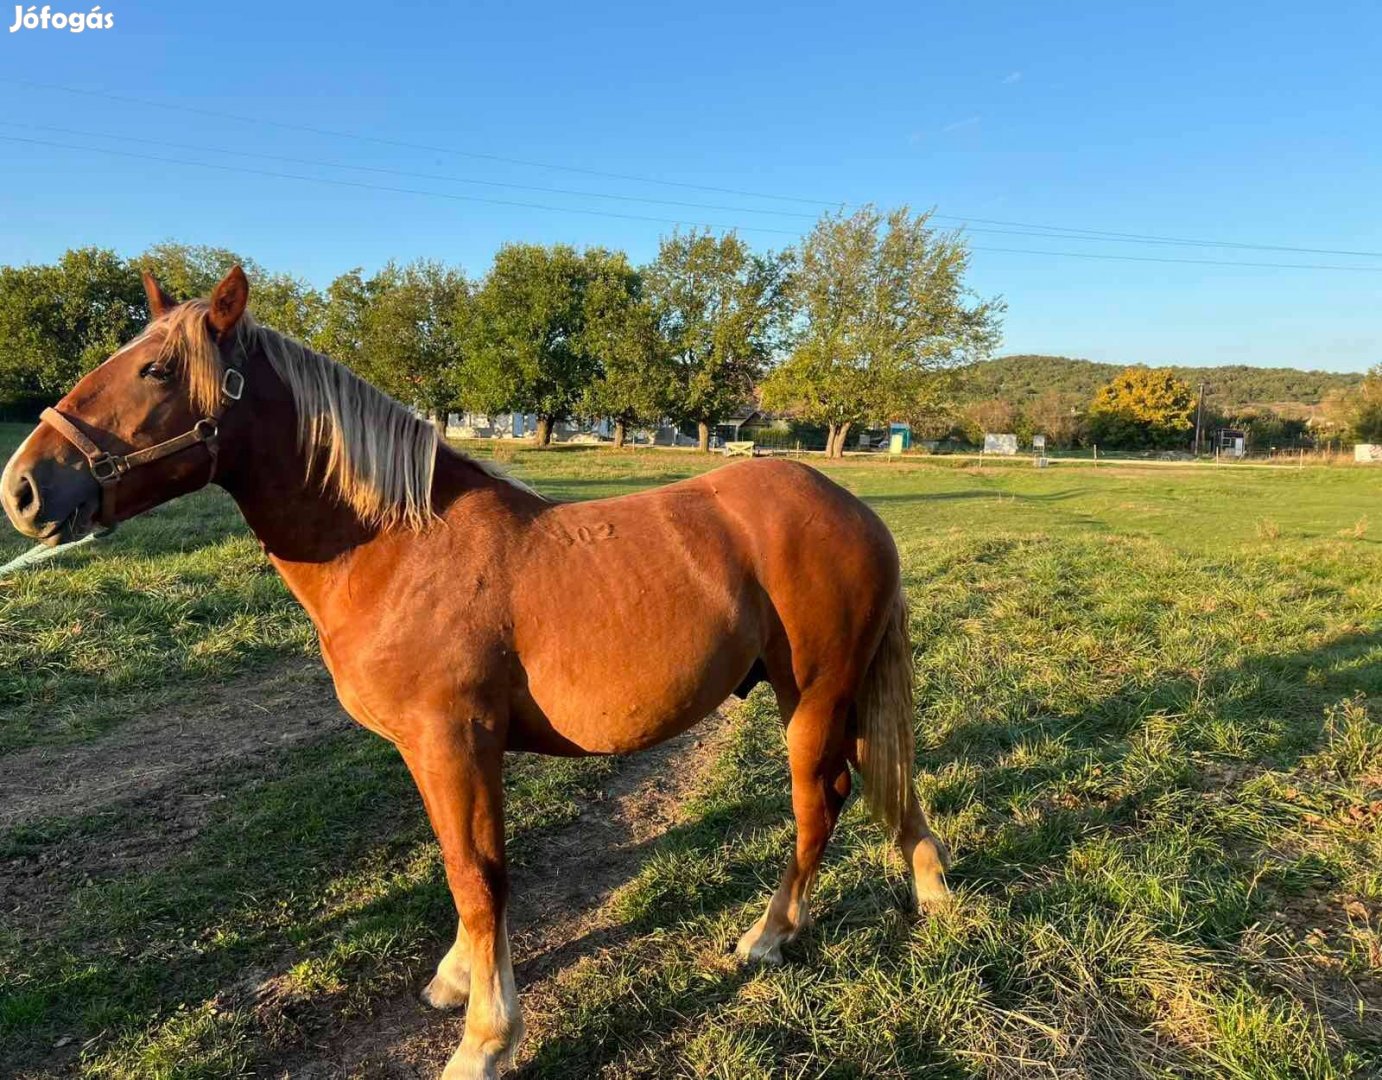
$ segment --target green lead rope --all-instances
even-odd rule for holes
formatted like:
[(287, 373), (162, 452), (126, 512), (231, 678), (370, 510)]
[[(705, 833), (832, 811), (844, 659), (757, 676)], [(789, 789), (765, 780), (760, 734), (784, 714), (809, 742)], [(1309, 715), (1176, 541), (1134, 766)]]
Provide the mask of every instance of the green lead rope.
[(92, 532), (78, 540), (64, 544), (53, 546), (39, 544), (0, 567), (0, 579), (6, 578), (11, 574), (81, 546), (95, 541), (101, 533)]

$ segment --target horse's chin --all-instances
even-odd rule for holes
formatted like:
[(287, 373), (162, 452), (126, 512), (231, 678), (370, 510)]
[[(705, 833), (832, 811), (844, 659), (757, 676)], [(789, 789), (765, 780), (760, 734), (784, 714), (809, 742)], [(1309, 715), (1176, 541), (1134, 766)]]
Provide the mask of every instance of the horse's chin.
[(95, 519), (95, 507), (79, 506), (72, 514), (44, 536), (39, 538), (39, 543), (49, 547), (56, 547), (82, 540), (97, 529)]

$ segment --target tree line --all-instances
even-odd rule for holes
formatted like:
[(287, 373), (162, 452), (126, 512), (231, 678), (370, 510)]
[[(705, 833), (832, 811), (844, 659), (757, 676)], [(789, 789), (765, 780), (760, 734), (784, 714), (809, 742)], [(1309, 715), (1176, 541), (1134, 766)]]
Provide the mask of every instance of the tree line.
[(555, 424), (575, 418), (611, 421), (617, 445), (631, 428), (667, 419), (697, 431), (700, 449), (708, 449), (713, 424), (753, 400), (827, 429), (829, 452), (841, 454), (850, 429), (902, 420), (922, 423), (949, 406), (947, 372), (986, 357), (999, 340), (1002, 299), (977, 297), (966, 281), (970, 255), (960, 234), (932, 229), (927, 215), (901, 208), (885, 213), (872, 207), (824, 216), (798, 248), (758, 253), (734, 233), (679, 232), (664, 238), (653, 261), (638, 267), (622, 251), (565, 245), (509, 244), (500, 248), (486, 274), (475, 280), (458, 267), (431, 259), (343, 273), (322, 290), (291, 274), (270, 272), (239, 252), (165, 242), (129, 260), (100, 247), (70, 250), (53, 264), (0, 267), (0, 416), (35, 412), (140, 330), (147, 316), (138, 274), (150, 270), (175, 297), (205, 296), (230, 264), (241, 263), (251, 278), (251, 311), (257, 319), (346, 364), (392, 395), (443, 422), (449, 411), (534, 414), (538, 443), (547, 443)]
[(1045, 434), (1048, 445), (1063, 448), (1095, 445), (1111, 449), (1189, 449), (1193, 443), (1197, 418), (1206, 441), (1217, 428), (1244, 431), (1249, 447), (1262, 449), (1313, 446), (1334, 442), (1382, 442), (1382, 369), (1380, 365), (1364, 376), (1344, 377), (1314, 405), (1234, 405), (1207, 393), (1201, 407), (1198, 389), (1171, 368), (1130, 367), (1118, 372), (1091, 394), (1051, 387), (1029, 396), (988, 397), (958, 405), (952, 422), (934, 434), (977, 446), (987, 432), (1015, 433), (1027, 445), (1035, 434)]
[[(1229, 415), (1243, 409), (1285, 404), (1318, 406), (1334, 393), (1356, 389), (1362, 378), (1361, 374), (1235, 364), (1209, 367), (1170, 364), (1167, 369), (1193, 388), (1205, 385), (1207, 403)], [(1100, 388), (1110, 382), (1127, 365), (1092, 361), (1061, 356), (1023, 354), (1000, 356), (975, 364), (965, 372), (960, 392), (965, 402), (1000, 398), (1022, 407), (1051, 391), (1072, 395), (1087, 403)]]

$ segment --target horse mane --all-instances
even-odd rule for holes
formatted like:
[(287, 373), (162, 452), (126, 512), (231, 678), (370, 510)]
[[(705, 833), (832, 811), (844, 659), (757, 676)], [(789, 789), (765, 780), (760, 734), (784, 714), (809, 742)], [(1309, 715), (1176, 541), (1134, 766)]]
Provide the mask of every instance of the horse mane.
[[(255, 346), (261, 348), (293, 397), (298, 420), (298, 445), (307, 455), (307, 478), (319, 473), (322, 490), (332, 492), (368, 525), (424, 529), (435, 517), (430, 496), (439, 441), (434, 425), (333, 359), (254, 321), (247, 313), (237, 323), (232, 349), (245, 356)], [(219, 350), (208, 327), (209, 301), (193, 300), (180, 305), (159, 321), (166, 331), (160, 355), (167, 362), (183, 362), (193, 406), (210, 414), (219, 401), (224, 372)], [(537, 493), (496, 466), (451, 450), (486, 474), (531, 494)]]

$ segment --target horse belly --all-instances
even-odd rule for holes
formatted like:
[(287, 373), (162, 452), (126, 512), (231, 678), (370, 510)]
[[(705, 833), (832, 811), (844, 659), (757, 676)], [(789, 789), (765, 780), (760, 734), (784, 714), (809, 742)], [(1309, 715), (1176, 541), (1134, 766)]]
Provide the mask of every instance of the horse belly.
[(565, 634), (543, 654), (522, 656), (526, 683), (515, 702), (512, 737), (515, 746), (558, 752), (596, 754), (624, 753), (654, 745), (689, 728), (719, 706), (743, 680), (762, 650), (756, 620), (699, 619), (677, 615), (674, 610), (663, 610), (664, 626), (655, 626), (648, 618), (633, 619), (634, 625), (601, 618), (592, 623), (577, 616), (568, 622)]

